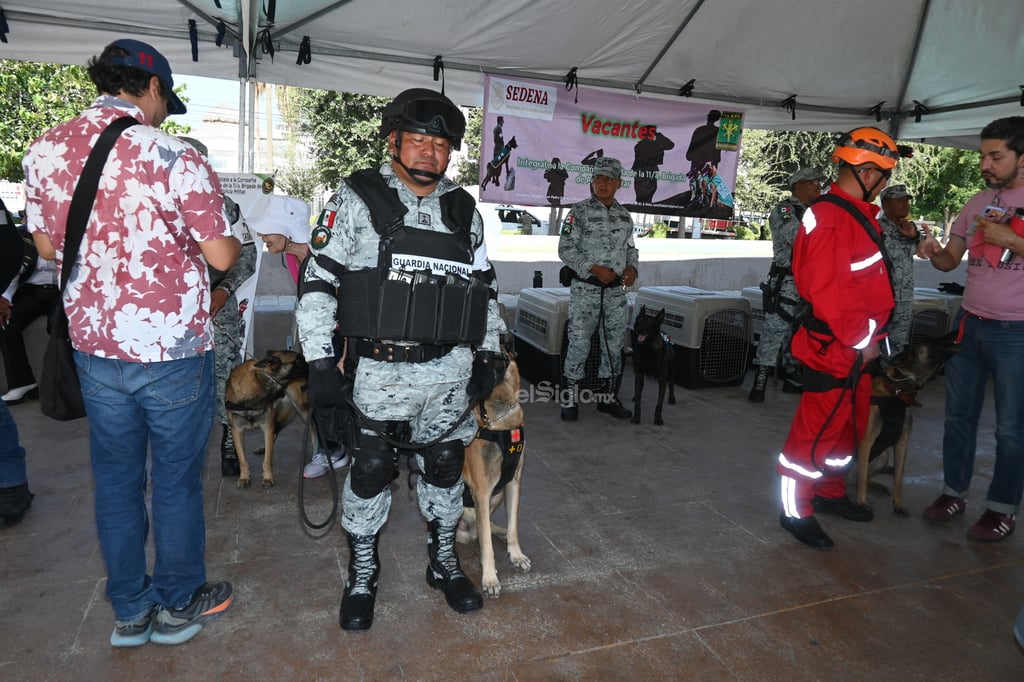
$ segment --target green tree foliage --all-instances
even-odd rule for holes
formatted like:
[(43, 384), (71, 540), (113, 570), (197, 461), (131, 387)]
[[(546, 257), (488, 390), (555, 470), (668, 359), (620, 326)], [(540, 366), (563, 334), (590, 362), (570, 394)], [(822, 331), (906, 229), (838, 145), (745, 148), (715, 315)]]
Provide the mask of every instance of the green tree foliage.
[(367, 167), (379, 167), (385, 158), (386, 144), (379, 136), (381, 112), (391, 98), (299, 88), (287, 88), (288, 92), (280, 98), (282, 114), (289, 125), (308, 135), (311, 139), (316, 180), (325, 186), (332, 188), (339, 186), (344, 177), (357, 170)]
[(978, 152), (916, 143), (907, 143), (914, 151), (912, 158), (902, 158), (894, 172), (891, 184), (905, 184), (914, 198), (910, 205), (912, 214), (935, 222), (947, 229), (967, 200), (984, 186), (978, 165)]
[(737, 173), (736, 191), (738, 206), (743, 213), (766, 214), (782, 199), (788, 196), (787, 182), (790, 175), (804, 166), (815, 166), (827, 174), (831, 168), (830, 158), (834, 144), (830, 133), (818, 132), (795, 131), (744, 130)]
[(12, 181), (23, 180), (22, 159), (30, 143), (49, 128), (80, 113), (96, 97), (96, 90), (83, 67), (35, 63), (0, 59), (0, 177)]
[[(50, 128), (77, 115), (95, 99), (97, 92), (84, 67), (0, 59), (0, 178), (16, 182), (24, 179), (21, 162), (30, 143)], [(188, 133), (190, 127), (179, 125), (171, 117), (160, 127), (172, 135)], [(184, 85), (175, 89), (184, 103), (188, 101)]]
[(480, 180), (479, 161), (482, 151), (482, 132), (483, 112), (482, 108), (470, 108), (467, 113), (467, 127), (462, 146), (465, 157), (460, 159), (457, 165), (455, 173), (455, 180), (462, 185), (478, 185)]

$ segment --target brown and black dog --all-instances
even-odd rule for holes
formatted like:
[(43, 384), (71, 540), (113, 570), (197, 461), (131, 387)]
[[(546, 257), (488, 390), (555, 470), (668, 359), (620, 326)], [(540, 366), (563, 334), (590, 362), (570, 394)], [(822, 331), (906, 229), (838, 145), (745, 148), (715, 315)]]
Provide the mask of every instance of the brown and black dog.
[(250, 469), (244, 449), (243, 431), (250, 429), (261, 429), (264, 437), (263, 488), (274, 486), (273, 465), (273, 446), (277, 435), (298, 413), (307, 424), (310, 412), (307, 388), (308, 366), (302, 355), (293, 351), (269, 351), (265, 357), (244, 362), (233, 369), (225, 386), (225, 405), (239, 459), (240, 473), (237, 486), (242, 488), (251, 486)]
[(925, 338), (913, 342), (906, 351), (896, 356), (890, 366), (872, 377), (872, 394), (867, 426), (857, 451), (857, 504), (867, 508), (867, 492), (871, 475), (888, 471), (886, 453), (890, 448), (893, 453), (893, 483), (891, 491), (894, 512), (900, 516), (907, 516), (908, 512), (903, 502), (902, 485), (913, 418), (912, 411), (907, 407), (918, 407), (922, 404), (917, 401), (917, 392), (926, 382), (937, 374), (951, 354), (957, 349), (954, 333), (943, 337)]
[[(475, 538), (479, 540), (482, 574), (482, 590), (490, 597), (500, 596), (500, 584), (496, 571), (492, 536), (506, 542), (509, 558), (516, 568), (525, 572), (530, 570), (531, 562), (521, 550), (518, 533), (520, 488), (523, 465), (523, 411), (519, 402), (520, 376), (517, 364), (510, 354), (506, 354), (507, 366), (502, 373), (503, 378), (495, 387), (487, 400), (473, 408), (479, 430), (476, 438), (466, 449), (463, 472), (465, 482), (464, 509), (457, 536), (459, 542), (469, 542)], [(491, 515), (504, 499), (505, 504), (507, 529), (491, 523)]]

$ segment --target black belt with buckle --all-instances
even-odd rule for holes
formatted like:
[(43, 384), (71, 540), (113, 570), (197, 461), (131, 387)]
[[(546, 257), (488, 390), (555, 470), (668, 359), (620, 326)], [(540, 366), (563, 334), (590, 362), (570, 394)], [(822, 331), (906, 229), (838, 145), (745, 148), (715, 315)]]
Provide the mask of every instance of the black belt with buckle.
[(380, 342), (367, 339), (357, 339), (355, 347), (356, 355), (379, 361), (393, 363), (399, 362), (416, 363), (428, 362), (446, 355), (456, 346), (452, 345), (429, 345), (421, 344), (409, 346), (395, 343)]

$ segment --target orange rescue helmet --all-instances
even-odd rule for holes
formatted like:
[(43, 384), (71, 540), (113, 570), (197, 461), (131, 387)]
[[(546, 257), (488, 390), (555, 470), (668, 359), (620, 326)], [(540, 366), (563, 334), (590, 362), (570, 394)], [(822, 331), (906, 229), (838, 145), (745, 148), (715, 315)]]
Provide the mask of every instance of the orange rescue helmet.
[(897, 146), (891, 137), (879, 129), (872, 127), (861, 127), (837, 136), (836, 146), (831, 161), (839, 163), (844, 162), (853, 166), (857, 166), (867, 163), (875, 163), (881, 170), (892, 170), (896, 165), (900, 157)]

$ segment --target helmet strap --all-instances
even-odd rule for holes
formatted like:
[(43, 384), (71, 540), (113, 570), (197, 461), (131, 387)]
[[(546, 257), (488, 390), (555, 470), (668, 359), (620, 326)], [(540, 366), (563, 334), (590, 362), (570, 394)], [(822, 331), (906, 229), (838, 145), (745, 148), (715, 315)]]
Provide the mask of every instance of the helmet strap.
[(882, 180), (886, 179), (884, 175), (877, 180), (873, 184), (870, 189), (862, 182), (860, 174), (856, 172), (856, 168), (849, 164), (846, 164), (850, 169), (862, 191), (862, 200), (866, 202), (871, 202), (872, 200), (875, 189)]
[(424, 170), (410, 168), (401, 161), (400, 156), (402, 131), (398, 129), (395, 139), (395, 147), (396, 153), (392, 153), (392, 162), (396, 163), (404, 169), (412, 181), (421, 186), (428, 186), (438, 182), (443, 178), (443, 174), (439, 174)]

